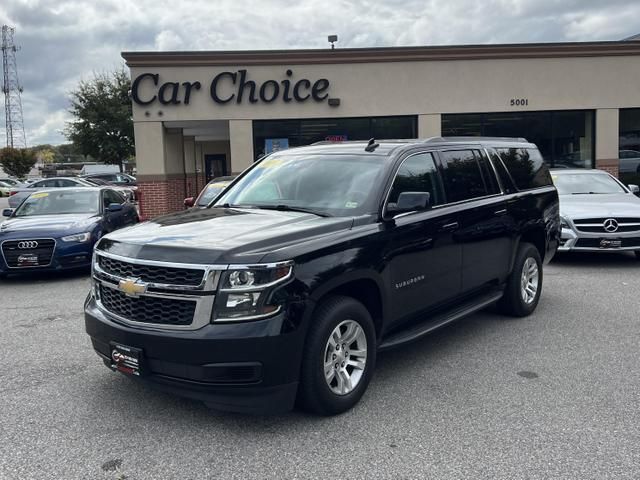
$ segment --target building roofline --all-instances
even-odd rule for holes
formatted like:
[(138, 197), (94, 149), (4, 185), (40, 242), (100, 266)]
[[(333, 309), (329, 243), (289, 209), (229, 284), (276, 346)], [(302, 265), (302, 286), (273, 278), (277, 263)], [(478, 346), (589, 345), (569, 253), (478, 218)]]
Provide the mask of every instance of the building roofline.
[(592, 42), (538, 43), (479, 45), (388, 47), (319, 49), (266, 50), (206, 51), (158, 51), (122, 52), (122, 56), (129, 67), (157, 66), (184, 66), (279, 65), (366, 63), (465, 60), (549, 58), (557, 58), (640, 55), (640, 42), (618, 41)]

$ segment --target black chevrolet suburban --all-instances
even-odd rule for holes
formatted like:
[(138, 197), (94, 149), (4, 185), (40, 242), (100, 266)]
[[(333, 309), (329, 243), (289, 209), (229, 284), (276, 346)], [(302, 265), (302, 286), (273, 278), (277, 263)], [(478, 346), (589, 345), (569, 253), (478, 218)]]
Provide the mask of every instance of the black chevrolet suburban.
[(273, 153), (243, 172), (208, 208), (169, 215), (103, 237), (95, 248), (91, 291), (85, 303), (86, 330), (105, 365), (167, 391), (197, 399), (215, 408), (231, 411), (273, 413), (291, 409), (296, 401), (310, 411), (326, 415), (343, 412), (358, 402), (372, 378), (378, 352), (412, 341), (441, 326), (495, 303), (506, 314), (525, 317), (536, 309), (542, 290), (543, 266), (555, 254), (559, 237), (558, 197), (547, 168), (536, 146), (523, 139), (491, 138), (432, 138), (425, 140), (379, 141), (320, 144)]

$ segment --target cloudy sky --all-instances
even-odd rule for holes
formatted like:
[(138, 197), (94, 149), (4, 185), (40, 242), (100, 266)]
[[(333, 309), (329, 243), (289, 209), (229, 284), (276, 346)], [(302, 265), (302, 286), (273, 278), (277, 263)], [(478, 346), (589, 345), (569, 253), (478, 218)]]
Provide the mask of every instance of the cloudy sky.
[[(29, 145), (44, 143), (64, 143), (63, 129), (68, 118), (68, 93), (83, 79), (90, 79), (94, 72), (110, 71), (123, 65), (119, 52), (141, 50), (216, 50), (306, 48), (326, 48), (326, 35), (336, 33), (341, 37), (337, 47), (353, 47), (612, 40), (618, 40), (640, 32), (640, 2), (636, 0), (364, 0), (261, 0), (255, 1), (233, 0), (3, 0), (0, 4), (0, 23), (16, 27), (16, 41), (21, 47), (17, 59), (23, 94), (24, 121)], [(4, 111), (0, 123), (0, 141), (4, 144)]]

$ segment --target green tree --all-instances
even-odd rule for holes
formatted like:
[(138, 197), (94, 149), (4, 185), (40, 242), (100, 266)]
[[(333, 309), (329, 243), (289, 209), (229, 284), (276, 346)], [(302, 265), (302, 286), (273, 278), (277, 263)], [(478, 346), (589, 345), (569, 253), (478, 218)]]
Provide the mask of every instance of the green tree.
[(121, 69), (108, 74), (97, 74), (91, 81), (81, 81), (77, 89), (71, 93), (71, 105), (70, 112), (76, 119), (67, 124), (65, 134), (82, 153), (109, 164), (118, 164), (122, 171), (122, 161), (134, 155), (134, 147), (132, 113), (132, 106), (129, 98), (130, 78), (125, 70)]
[(0, 164), (5, 172), (9, 175), (21, 178), (25, 177), (30, 172), (37, 160), (35, 153), (29, 149), (18, 149), (7, 147), (0, 150)]
[(42, 163), (52, 163), (55, 161), (56, 153), (54, 149), (50, 148), (42, 148), (40, 149), (34, 149), (37, 160)]

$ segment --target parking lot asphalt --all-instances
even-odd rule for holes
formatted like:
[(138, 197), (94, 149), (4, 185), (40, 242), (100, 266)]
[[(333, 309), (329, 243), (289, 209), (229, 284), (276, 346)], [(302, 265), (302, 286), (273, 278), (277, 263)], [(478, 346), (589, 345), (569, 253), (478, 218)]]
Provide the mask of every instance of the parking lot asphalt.
[(160, 393), (107, 369), (93, 352), (83, 326), (82, 305), (90, 283), (86, 273), (0, 280), (0, 363), (0, 478), (23, 479), (185, 479), (322, 478), (359, 479), (384, 478), (483, 479), (487, 478), (640, 479), (640, 376), (638, 347), (640, 343), (640, 264), (630, 255), (562, 257), (546, 268), (543, 297), (536, 313), (525, 319), (512, 319), (486, 311), (445, 328), (416, 343), (380, 355), (376, 375), (360, 404), (347, 414), (325, 419), (298, 412), (275, 417), (257, 417), (211, 411), (201, 404)]

